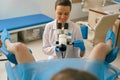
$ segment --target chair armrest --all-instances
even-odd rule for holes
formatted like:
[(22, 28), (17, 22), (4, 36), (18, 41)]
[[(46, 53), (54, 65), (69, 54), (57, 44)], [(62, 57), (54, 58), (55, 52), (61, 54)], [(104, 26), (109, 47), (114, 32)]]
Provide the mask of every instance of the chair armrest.
[(95, 31), (96, 30), (92, 27), (88, 25), (90, 24), (87, 25), (88, 27), (91, 31)]
[(80, 25), (88, 25), (88, 22), (84, 21), (77, 21), (76, 23)]
[(79, 22), (75, 22), (80, 25), (85, 25), (92, 31), (94, 31), (94, 28), (89, 25), (88, 22), (82, 21), (77, 21)]

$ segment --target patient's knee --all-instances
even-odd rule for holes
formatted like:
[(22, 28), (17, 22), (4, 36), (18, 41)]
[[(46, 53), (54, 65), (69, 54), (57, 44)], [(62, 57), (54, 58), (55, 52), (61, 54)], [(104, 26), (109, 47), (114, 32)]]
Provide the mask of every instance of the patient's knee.
[(99, 46), (99, 48), (105, 48), (106, 46), (106, 44), (102, 42), (101, 42), (96, 46)]
[(101, 42), (100, 43), (96, 45), (96, 49), (100, 51), (106, 51), (106, 49), (107, 45), (105, 43)]
[(102, 43), (97, 44), (91, 52), (91, 55), (90, 53), (89, 58), (91, 58), (102, 59), (102, 61), (105, 57), (107, 53), (107, 48), (106, 50), (107, 45), (106, 44), (101, 42)]
[(19, 52), (17, 51), (23, 51), (27, 48), (26, 45), (20, 42), (18, 42), (14, 44), (15, 51)]

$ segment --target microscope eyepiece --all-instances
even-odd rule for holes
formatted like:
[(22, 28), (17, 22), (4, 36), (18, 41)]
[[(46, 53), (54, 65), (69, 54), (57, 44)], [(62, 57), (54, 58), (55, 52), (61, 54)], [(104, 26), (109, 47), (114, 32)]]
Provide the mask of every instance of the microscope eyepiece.
[(62, 27), (62, 23), (57, 23), (57, 29), (61, 29)]
[(68, 23), (65, 23), (64, 25), (64, 29), (68, 29)]

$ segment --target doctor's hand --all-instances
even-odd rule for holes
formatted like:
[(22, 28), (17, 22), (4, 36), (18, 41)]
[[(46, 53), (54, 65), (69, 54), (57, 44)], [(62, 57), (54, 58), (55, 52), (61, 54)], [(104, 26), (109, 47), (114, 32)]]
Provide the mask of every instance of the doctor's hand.
[(83, 40), (74, 40), (73, 45), (75, 47), (81, 48), (80, 49), (81, 51), (85, 51), (85, 48)]
[(58, 46), (56, 46), (55, 49), (56, 53), (60, 53), (61, 52)]

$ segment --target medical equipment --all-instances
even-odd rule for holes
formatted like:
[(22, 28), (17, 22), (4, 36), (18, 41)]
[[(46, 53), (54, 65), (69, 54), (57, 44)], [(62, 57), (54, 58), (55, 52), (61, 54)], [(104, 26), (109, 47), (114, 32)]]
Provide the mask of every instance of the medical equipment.
[(57, 31), (58, 37), (58, 41), (56, 41), (56, 46), (55, 50), (57, 53), (61, 53), (63, 59), (64, 57), (65, 59), (66, 53), (65, 52), (67, 51), (67, 47), (71, 46), (72, 44), (73, 47), (77, 47), (80, 48), (81, 51), (85, 51), (85, 49), (84, 42), (81, 40), (76, 40), (72, 41), (71, 38), (72, 40), (72, 33), (68, 32), (68, 23), (65, 23), (63, 27), (62, 28), (62, 23), (57, 23)]
[[(13, 41), (17, 42), (15, 41), (22, 41), (27, 42), (33, 40), (35, 40), (39, 38), (42, 38), (42, 35), (44, 30), (43, 30), (46, 24), (47, 23), (53, 21), (53, 19), (46, 15), (42, 14), (30, 14), (32, 15), (28, 15), (22, 16), (14, 17), (6, 19), (1, 19), (0, 22), (0, 36), (2, 31), (5, 27), (7, 30), (8, 30), (11, 35), (11, 36), (13, 40)], [(28, 33), (31, 33), (31, 35), (28, 35)]]
[(4, 28), (5, 28), (9, 31), (11, 32), (9, 33), (17, 32), (29, 29), (37, 28), (42, 26), (49, 22), (53, 21), (53, 19), (43, 14), (32, 14), (34, 15), (29, 15), (17, 17), (6, 19), (0, 20), (0, 31), (1, 33)]
[(65, 56), (64, 52), (67, 50), (67, 45), (70, 45), (71, 41), (71, 36), (73, 36), (69, 33), (68, 33), (67, 29), (68, 31), (68, 23), (66, 23), (65, 22), (64, 27), (62, 27), (62, 23), (57, 23), (57, 27), (58, 37), (59, 38), (57, 42), (56, 40), (56, 51), (61, 53), (63, 59)]

